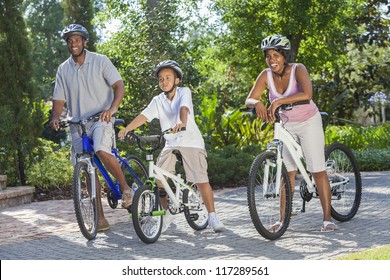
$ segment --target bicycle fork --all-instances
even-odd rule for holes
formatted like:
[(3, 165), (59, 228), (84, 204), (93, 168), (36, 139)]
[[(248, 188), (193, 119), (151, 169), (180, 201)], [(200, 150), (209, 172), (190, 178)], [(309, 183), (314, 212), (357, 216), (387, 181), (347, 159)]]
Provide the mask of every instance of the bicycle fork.
[(87, 171), (91, 178), (90, 177), (91, 183), (91, 198), (94, 199), (96, 198), (96, 187), (95, 182), (96, 184), (96, 178), (95, 176), (96, 172), (96, 168), (93, 166), (91, 158), (87, 158), (83, 157), (85, 158), (81, 158), (77, 161), (81, 162), (85, 162), (87, 165)]

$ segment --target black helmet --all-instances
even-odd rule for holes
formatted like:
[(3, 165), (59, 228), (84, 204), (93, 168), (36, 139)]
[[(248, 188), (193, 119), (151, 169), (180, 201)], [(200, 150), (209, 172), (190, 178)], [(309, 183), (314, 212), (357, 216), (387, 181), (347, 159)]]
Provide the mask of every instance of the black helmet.
[(66, 41), (72, 35), (80, 35), (85, 38), (86, 41), (89, 41), (89, 37), (88, 32), (86, 29), (86, 28), (79, 24), (70, 24), (69, 26), (65, 27), (63, 31), (62, 32), (62, 38)]
[(183, 76), (183, 73), (181, 69), (179, 64), (175, 61), (173, 60), (167, 60), (165, 61), (159, 62), (155, 68), (155, 75), (158, 80), (158, 74), (160, 70), (165, 68), (169, 68), (173, 69), (176, 73), (179, 79), (182, 80)]

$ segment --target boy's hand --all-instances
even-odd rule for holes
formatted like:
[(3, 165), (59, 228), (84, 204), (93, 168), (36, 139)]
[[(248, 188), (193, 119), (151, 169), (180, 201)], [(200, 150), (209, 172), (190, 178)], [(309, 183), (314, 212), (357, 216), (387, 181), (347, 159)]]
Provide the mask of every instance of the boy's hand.
[(129, 131), (129, 129), (128, 131), (125, 127), (125, 129), (120, 130), (118, 134), (119, 139), (122, 140), (124, 139)]
[(175, 133), (180, 132), (185, 125), (181, 122), (177, 123), (172, 129), (174, 134)]

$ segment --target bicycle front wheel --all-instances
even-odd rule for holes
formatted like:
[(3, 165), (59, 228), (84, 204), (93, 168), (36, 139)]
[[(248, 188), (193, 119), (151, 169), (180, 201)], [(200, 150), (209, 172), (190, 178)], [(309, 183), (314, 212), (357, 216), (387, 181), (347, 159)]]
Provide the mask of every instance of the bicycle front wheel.
[(75, 166), (74, 170), (73, 179), (73, 199), (76, 217), (79, 227), (83, 235), (86, 239), (91, 240), (95, 238), (97, 233), (98, 225), (98, 215), (97, 200), (91, 196), (91, 190), (92, 190), (90, 173), (88, 171), (88, 164), (84, 162), (78, 162)]
[(355, 158), (350, 149), (339, 143), (334, 143), (327, 147), (325, 151), (327, 171), (331, 187), (331, 214), (333, 218), (339, 221), (347, 221), (353, 218), (357, 212), (361, 202), (362, 184), (360, 172)]
[(188, 224), (195, 230), (202, 230), (206, 228), (208, 224), (208, 212), (203, 201), (200, 191), (197, 185), (193, 184), (190, 189), (185, 189), (183, 192), (183, 202), (187, 208), (184, 213)]
[(252, 221), (257, 231), (265, 238), (272, 240), (279, 238), (285, 233), (289, 225), (291, 215), (292, 201), (291, 186), (287, 171), (283, 163), (280, 181), (278, 190), (277, 183), (277, 173), (276, 154), (272, 152), (266, 151), (257, 156), (252, 164), (249, 175), (249, 182), (247, 190), (248, 205)]
[(132, 219), (134, 228), (138, 236), (143, 242), (148, 244), (153, 243), (158, 239), (161, 233), (162, 225), (162, 216), (163, 214), (159, 205), (157, 194), (158, 195), (157, 190), (153, 190), (150, 184), (146, 184), (138, 188), (133, 199), (132, 208)]

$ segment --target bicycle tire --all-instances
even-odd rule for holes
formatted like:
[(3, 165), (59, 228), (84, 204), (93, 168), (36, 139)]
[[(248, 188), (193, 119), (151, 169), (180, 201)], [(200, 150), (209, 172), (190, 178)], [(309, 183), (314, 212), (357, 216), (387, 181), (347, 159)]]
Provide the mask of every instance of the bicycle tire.
[(158, 191), (152, 188), (149, 183), (139, 187), (135, 193), (131, 209), (132, 215), (131, 213), (134, 228), (138, 237), (145, 243), (148, 244), (153, 243), (157, 241), (161, 233), (162, 225), (162, 215), (153, 215), (152, 212), (160, 210), (162, 208), (159, 206), (158, 195)]
[(122, 163), (121, 166), (122, 171), (126, 180), (127, 184), (135, 190), (144, 184), (148, 178), (148, 173), (146, 168), (142, 161), (138, 157), (133, 155), (130, 155), (126, 157), (127, 162), (136, 176), (137, 176), (140, 181), (137, 180), (130, 172), (126, 165)]
[[(247, 193), (248, 205), (251, 219), (257, 231), (266, 239), (273, 240), (280, 238), (288, 228), (291, 216), (292, 202), (291, 186), (288, 174), (284, 164), (282, 164), (281, 185), (280, 192), (276, 195), (275, 185), (277, 164), (276, 166), (276, 153), (269, 151), (265, 151), (256, 157), (252, 164), (249, 175), (249, 181), (247, 189)], [(263, 194), (263, 186), (267, 186), (267, 192)], [(280, 216), (283, 216), (282, 221), (280, 221)], [(283, 203), (281, 198), (285, 198)], [(276, 226), (279, 221), (280, 225)], [(269, 178), (264, 177), (265, 175)]]
[(73, 180), (73, 199), (75, 211), (76, 218), (81, 232), (86, 239), (91, 240), (95, 238), (97, 233), (98, 227), (98, 212), (97, 199), (90, 196), (91, 190), (91, 177), (88, 171), (88, 164), (84, 162), (77, 162), (74, 169)]
[[(331, 216), (338, 221), (347, 221), (352, 219), (356, 214), (360, 206), (362, 191), (362, 182), (360, 173), (357, 162), (351, 150), (341, 143), (333, 143), (325, 149), (325, 154), (327, 165), (327, 172), (331, 185), (339, 182), (339, 186), (333, 186), (331, 190), (331, 195), (332, 199), (331, 204)], [(346, 183), (342, 183), (344, 179)]]
[(187, 211), (186, 209), (184, 213), (188, 224), (195, 230), (201, 230), (205, 229), (208, 225), (208, 212), (203, 201), (200, 191), (197, 185), (193, 184), (190, 189), (185, 189), (183, 192), (183, 203), (186, 204), (190, 203), (191, 205), (187, 206)]

